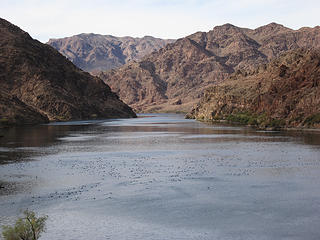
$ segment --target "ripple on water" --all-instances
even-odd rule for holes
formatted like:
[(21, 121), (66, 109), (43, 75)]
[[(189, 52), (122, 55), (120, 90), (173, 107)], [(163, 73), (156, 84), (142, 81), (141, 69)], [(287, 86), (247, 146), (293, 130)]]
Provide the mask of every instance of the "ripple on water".
[(0, 153), (7, 156), (13, 152), (20, 162), (1, 165), (0, 172), (0, 192), (12, 188), (11, 192), (0, 195), (0, 222), (11, 222), (25, 207), (42, 214), (49, 214), (48, 231), (43, 235), (44, 239), (155, 239), (314, 239), (320, 235), (318, 224), (320, 217), (320, 192), (319, 187), (320, 157), (320, 145), (314, 140), (318, 135), (305, 135), (283, 132), (263, 132), (237, 126), (210, 125), (183, 119), (181, 115), (161, 115), (154, 114), (148, 118), (62, 123), (55, 123), (28, 130), (27, 134), (12, 133), (10, 141), (0, 144)]

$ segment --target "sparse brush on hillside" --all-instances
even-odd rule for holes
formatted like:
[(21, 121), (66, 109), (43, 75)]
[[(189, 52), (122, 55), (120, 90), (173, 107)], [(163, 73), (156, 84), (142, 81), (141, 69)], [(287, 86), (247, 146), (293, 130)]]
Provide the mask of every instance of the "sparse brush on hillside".
[(255, 72), (246, 74), (240, 73), (235, 74), (223, 82), (206, 90), (203, 97), (197, 106), (196, 105), (187, 117), (206, 121), (217, 120), (224, 120), (264, 128), (300, 127), (313, 128), (320, 128), (320, 100), (319, 96), (320, 86), (320, 53), (319, 49), (299, 49), (297, 50), (289, 51)]

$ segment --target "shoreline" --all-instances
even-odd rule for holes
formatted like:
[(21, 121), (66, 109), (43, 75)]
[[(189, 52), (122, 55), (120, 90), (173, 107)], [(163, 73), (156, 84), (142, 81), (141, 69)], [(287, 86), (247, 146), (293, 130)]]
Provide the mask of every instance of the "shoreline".
[(252, 125), (242, 124), (238, 122), (232, 122), (225, 120), (205, 120), (201, 119), (193, 118), (194, 120), (205, 123), (210, 124), (218, 124), (233, 125), (245, 127), (249, 127), (253, 129), (269, 131), (294, 131), (319, 132), (320, 134), (320, 128), (316, 128), (298, 127), (269, 127), (263, 128), (258, 126)]

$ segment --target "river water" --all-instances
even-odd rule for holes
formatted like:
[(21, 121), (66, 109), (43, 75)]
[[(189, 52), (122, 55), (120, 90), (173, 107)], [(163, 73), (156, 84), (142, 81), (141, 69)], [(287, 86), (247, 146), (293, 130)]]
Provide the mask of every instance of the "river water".
[(310, 131), (266, 132), (238, 126), (211, 125), (184, 119), (182, 115), (168, 114), (148, 114), (135, 119), (58, 123), (22, 128), (2, 129), (0, 141), (0, 225), (13, 223), (23, 210), (30, 209), (41, 215), (48, 214), (47, 229), (41, 239), (53, 240), (138, 239), (158, 240), (175, 239), (199, 239), (203, 240), (224, 239), (262, 239), (320, 239), (320, 133)]

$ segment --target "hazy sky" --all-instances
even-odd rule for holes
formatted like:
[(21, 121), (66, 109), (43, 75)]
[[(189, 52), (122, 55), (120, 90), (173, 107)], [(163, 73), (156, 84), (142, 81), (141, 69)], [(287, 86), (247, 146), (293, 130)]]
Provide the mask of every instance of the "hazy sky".
[(81, 33), (89, 33), (89, 32), (119, 36), (132, 36), (141, 37), (147, 35), (164, 38), (179, 38), (198, 31), (208, 31), (218, 24), (230, 23), (242, 27), (255, 28), (273, 22), (280, 23), (290, 28), (297, 29), (303, 26), (313, 27), (320, 24), (320, 0), (215, 0), (91, 0), (0, 0), (0, 16), (6, 19), (30, 33), (32, 37), (44, 42), (51, 38), (65, 37)]

